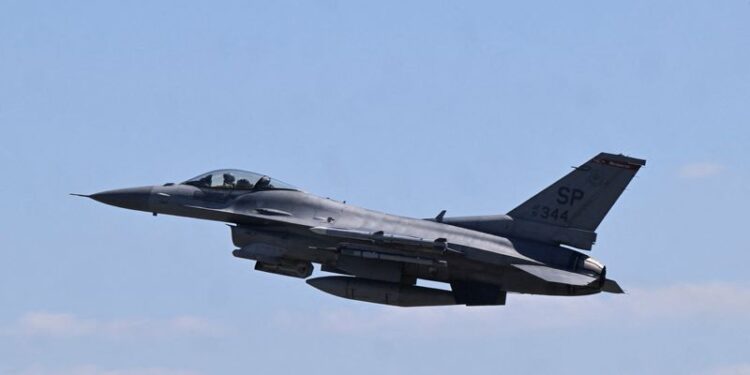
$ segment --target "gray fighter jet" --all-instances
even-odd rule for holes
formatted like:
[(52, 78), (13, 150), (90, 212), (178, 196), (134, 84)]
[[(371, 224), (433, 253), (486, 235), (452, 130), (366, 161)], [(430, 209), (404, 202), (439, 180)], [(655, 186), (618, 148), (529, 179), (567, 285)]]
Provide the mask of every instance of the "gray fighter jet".
[[(308, 279), (307, 284), (333, 295), (350, 299), (397, 306), (476, 305), (505, 305), (507, 292), (567, 296), (587, 295), (602, 292), (623, 293), (617, 282), (607, 279), (605, 266), (593, 258), (573, 249), (590, 250), (596, 239), (595, 230), (628, 184), (646, 160), (602, 152), (505, 215), (446, 217), (443, 210), (435, 218), (423, 219), (402, 217), (361, 208), (328, 198), (322, 198), (265, 175), (239, 170), (219, 170), (207, 173), (181, 183), (113, 190), (84, 196), (110, 205), (147, 212), (205, 219), (230, 223), (235, 256), (255, 261), (255, 270), (306, 279), (313, 273), (313, 263), (321, 264), (320, 270), (338, 275)], [(450, 289), (430, 288), (416, 285), (418, 279), (449, 283)]]

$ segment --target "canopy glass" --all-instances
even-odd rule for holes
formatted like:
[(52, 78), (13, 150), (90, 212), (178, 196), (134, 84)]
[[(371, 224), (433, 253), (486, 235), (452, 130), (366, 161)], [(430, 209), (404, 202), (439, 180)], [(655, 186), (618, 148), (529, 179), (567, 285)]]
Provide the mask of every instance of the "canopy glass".
[(291, 185), (264, 175), (248, 171), (227, 169), (209, 172), (198, 176), (181, 183), (184, 184), (204, 188), (235, 190), (273, 190), (277, 189), (292, 190), (300, 190)]

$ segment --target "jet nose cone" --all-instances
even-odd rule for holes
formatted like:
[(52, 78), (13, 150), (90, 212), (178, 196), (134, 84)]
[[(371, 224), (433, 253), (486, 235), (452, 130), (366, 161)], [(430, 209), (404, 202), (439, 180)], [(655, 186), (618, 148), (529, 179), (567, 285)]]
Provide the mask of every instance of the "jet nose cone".
[(140, 187), (112, 190), (96, 193), (89, 196), (89, 197), (99, 202), (114, 206), (130, 209), (144, 211), (150, 211), (150, 202), (152, 187), (148, 186), (146, 187)]

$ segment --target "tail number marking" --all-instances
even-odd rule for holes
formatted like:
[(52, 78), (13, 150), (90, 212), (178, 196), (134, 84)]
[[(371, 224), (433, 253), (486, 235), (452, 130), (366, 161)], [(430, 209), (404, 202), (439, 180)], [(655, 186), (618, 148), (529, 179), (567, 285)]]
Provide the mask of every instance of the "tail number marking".
[(567, 222), (568, 220), (569, 211), (566, 206), (571, 207), (582, 200), (585, 196), (585, 192), (579, 189), (571, 188), (567, 186), (561, 186), (557, 192), (557, 197), (555, 202), (561, 206), (557, 207), (552, 207), (544, 205), (536, 205), (532, 207), (531, 215), (542, 219), (549, 220), (558, 221), (558, 220)]
[(566, 205), (574, 206), (575, 202), (583, 199), (585, 195), (583, 190), (577, 189), (572, 189), (566, 186), (563, 186), (558, 189), (558, 196), (556, 202), (561, 205)]
[(534, 205), (531, 213), (533, 217), (538, 217), (542, 219), (551, 220), (561, 220), (567, 222), (568, 218), (568, 210), (561, 210), (558, 208), (551, 208), (548, 206)]

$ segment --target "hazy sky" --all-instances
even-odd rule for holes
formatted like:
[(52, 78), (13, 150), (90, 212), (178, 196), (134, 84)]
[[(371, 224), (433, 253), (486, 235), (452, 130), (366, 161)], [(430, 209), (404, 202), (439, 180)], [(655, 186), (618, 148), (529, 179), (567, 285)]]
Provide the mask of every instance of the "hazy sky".
[[(359, 374), (679, 374), (724, 375), (750, 374), (750, 167), (750, 3), (746, 1), (683, 1), (354, 2), (320, 1), (298, 2), (103, 2), (0, 0), (0, 194), (0, 375), (224, 375), (244, 373)], [(505, 307), (399, 309), (339, 299), (311, 288), (300, 280), (252, 271), (250, 262), (234, 258), (228, 229), (224, 224), (122, 210), (66, 195), (184, 180), (208, 170), (230, 167), (263, 172), (317, 194), (376, 209), (416, 217), (432, 217), (444, 208), (451, 215), (504, 213), (600, 151), (623, 153), (649, 160), (602, 225), (593, 253), (629, 294), (566, 298), (510, 295)]]

